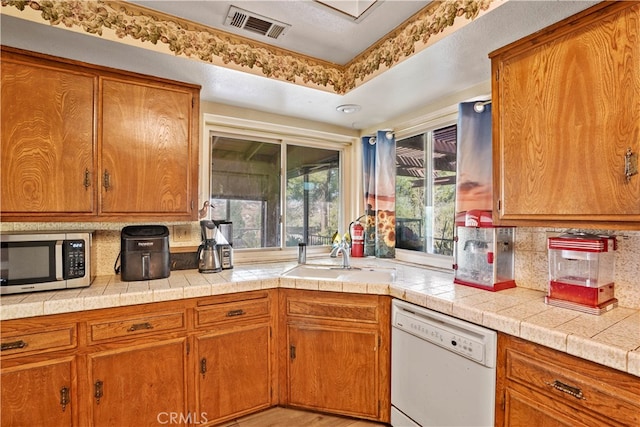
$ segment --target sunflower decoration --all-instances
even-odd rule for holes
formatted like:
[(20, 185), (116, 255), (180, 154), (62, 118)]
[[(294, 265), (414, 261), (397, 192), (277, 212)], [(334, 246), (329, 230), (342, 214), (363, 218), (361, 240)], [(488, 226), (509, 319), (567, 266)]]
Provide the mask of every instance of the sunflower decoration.
[(395, 240), (396, 236), (395, 227), (395, 211), (378, 210), (376, 218), (376, 231), (377, 233), (376, 256), (383, 257), (393, 257), (395, 254)]

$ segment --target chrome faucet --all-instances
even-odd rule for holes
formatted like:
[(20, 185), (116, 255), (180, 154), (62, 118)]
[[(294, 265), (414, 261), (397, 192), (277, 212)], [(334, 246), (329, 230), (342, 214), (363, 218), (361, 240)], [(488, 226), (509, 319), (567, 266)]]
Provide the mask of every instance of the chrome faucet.
[(343, 237), (340, 243), (333, 247), (332, 252), (331, 250), (330, 256), (333, 258), (337, 257), (338, 254), (342, 253), (342, 269), (351, 269), (350, 264), (349, 251), (350, 247), (348, 243), (344, 237)]

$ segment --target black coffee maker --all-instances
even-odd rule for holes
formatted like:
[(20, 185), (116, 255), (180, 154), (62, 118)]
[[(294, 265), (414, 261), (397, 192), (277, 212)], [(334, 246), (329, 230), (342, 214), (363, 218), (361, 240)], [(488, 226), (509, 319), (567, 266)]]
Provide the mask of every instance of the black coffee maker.
[(222, 269), (233, 269), (233, 224), (229, 221), (215, 221), (218, 231), (216, 239), (217, 241), (217, 245), (221, 262)]
[(218, 231), (214, 222), (210, 220), (201, 220), (200, 222), (202, 235), (202, 244), (199, 246), (197, 254), (198, 262), (198, 269), (200, 273), (211, 273), (220, 272), (222, 269), (219, 253), (216, 241), (216, 236)]

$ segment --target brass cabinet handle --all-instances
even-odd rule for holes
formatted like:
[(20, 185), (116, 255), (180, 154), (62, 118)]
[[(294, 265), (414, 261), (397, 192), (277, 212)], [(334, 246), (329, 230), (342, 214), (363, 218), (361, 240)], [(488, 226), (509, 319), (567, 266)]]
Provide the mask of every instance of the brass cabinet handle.
[(60, 391), (60, 403), (62, 407), (62, 411), (64, 412), (66, 408), (66, 406), (70, 403), (69, 388), (67, 387), (62, 387)]
[(226, 315), (227, 317), (231, 317), (240, 316), (245, 314), (244, 310), (240, 309), (236, 309), (238, 310), (233, 310), (229, 311)]
[(202, 375), (203, 379), (204, 379), (207, 369), (207, 362), (206, 358), (202, 358), (200, 362), (200, 372)]
[(100, 404), (100, 400), (103, 396), (103, 383), (101, 380), (97, 380), (94, 384), (94, 397), (96, 400), (96, 404)]
[(562, 382), (558, 380), (554, 380), (552, 383), (546, 382), (546, 384), (562, 392), (570, 395), (578, 399), (582, 400), (586, 400), (580, 388), (569, 385)]
[(85, 190), (89, 190), (88, 189), (91, 185), (90, 175), (91, 175), (89, 170), (87, 169), (85, 169), (85, 171), (83, 185), (85, 188)]
[(110, 175), (107, 169), (106, 171), (106, 168), (103, 174), (103, 186), (105, 190), (105, 191), (109, 191), (111, 188), (110, 179)]
[(126, 330), (129, 332), (133, 332), (135, 331), (145, 329), (143, 330), (153, 329), (153, 325), (152, 324), (148, 322), (143, 322), (145, 323), (134, 324)]
[(638, 153), (633, 153), (631, 148), (629, 147), (625, 154), (625, 173), (626, 183), (630, 182), (632, 176), (638, 174)]
[(293, 360), (296, 358), (296, 347), (294, 345), (290, 345), (290, 359)]
[(15, 349), (19, 349), (27, 347), (28, 343), (22, 340), (19, 340), (14, 342), (2, 343), (0, 346), (0, 351), (3, 351)]

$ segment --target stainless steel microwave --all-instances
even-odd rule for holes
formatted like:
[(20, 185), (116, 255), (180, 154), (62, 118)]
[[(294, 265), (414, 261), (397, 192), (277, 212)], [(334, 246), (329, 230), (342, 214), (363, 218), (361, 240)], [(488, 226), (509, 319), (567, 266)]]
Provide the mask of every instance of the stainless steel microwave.
[(0, 235), (0, 295), (59, 289), (86, 287), (90, 285), (94, 277), (94, 266), (91, 255), (92, 234), (88, 232), (49, 232), (23, 233), (8, 233)]

